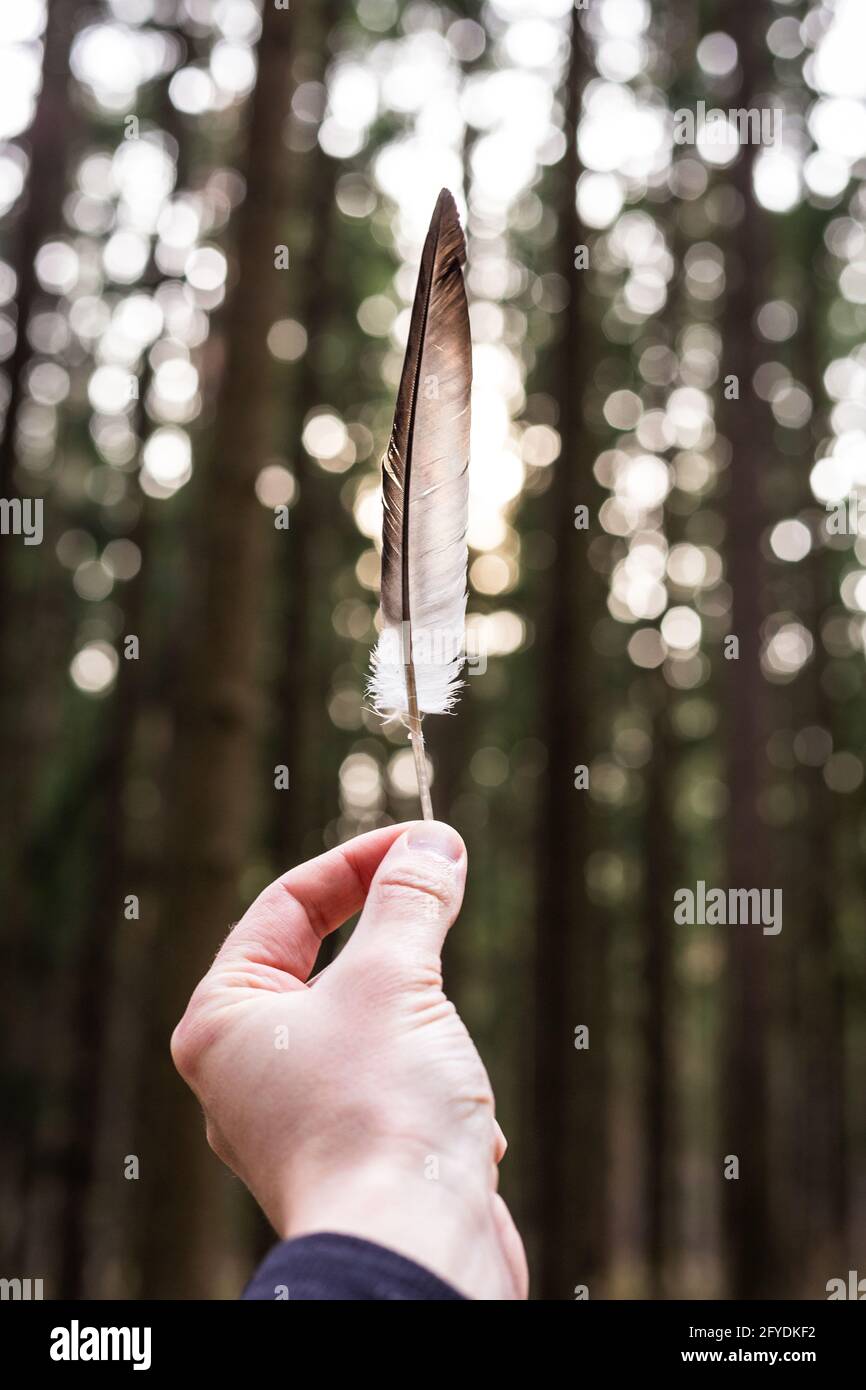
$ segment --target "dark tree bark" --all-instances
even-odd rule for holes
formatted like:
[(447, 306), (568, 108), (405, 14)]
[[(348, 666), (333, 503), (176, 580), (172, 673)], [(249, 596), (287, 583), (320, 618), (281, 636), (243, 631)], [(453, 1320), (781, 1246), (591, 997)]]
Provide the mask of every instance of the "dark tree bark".
[[(0, 1159), (0, 1185), (7, 1215), (0, 1230), (0, 1245), (10, 1245), (18, 1258), (26, 1232), (12, 1213), (24, 1211), (33, 1168), (38, 1111), (34, 1081), (38, 1009), (34, 1003), (45, 983), (33, 938), (34, 886), (26, 870), (37, 759), (46, 734), (46, 708), (55, 704), (44, 697), (65, 633), (57, 616), (58, 588), (43, 574), (41, 586), (33, 578), (57, 538), (57, 524), (47, 510), (43, 545), (24, 549), (16, 538), (0, 537), (0, 669), (5, 673), (0, 698), (0, 890), (3, 900), (2, 959), (4, 979), (17, 982), (4, 1021), (4, 1086), (20, 1111), (6, 1128)], [(18, 423), (32, 351), (27, 331), (40, 294), (34, 266), (39, 247), (62, 229), (68, 158), (78, 125), (69, 98), (69, 53), (85, 7), (77, 0), (50, 0), (43, 39), (42, 83), (33, 122), (21, 142), (29, 156), (28, 177), (21, 208), (14, 217), (7, 256), (16, 272), (16, 339), (13, 353), (2, 369), (9, 386), (0, 439), (0, 498), (11, 499), (20, 495), (16, 476)], [(26, 679), (28, 699), (20, 700)]]
[[(660, 670), (646, 679), (646, 706), (651, 717), (652, 753), (647, 769), (643, 833), (644, 851), (644, 958), (646, 974), (646, 1000), (643, 1020), (645, 1069), (644, 1126), (646, 1221), (646, 1256), (651, 1298), (664, 1298), (668, 1290), (668, 1264), (674, 1243), (675, 1167), (678, 1158), (673, 1148), (675, 1123), (676, 1079), (672, 1034), (675, 1019), (673, 893), (678, 852), (672, 813), (673, 790), (678, 769), (679, 745), (672, 731), (669, 712), (673, 695)], [(667, 95), (672, 109), (694, 102), (691, 80), (692, 57), (698, 42), (698, 12), (690, 0), (668, 0), (658, 15), (658, 42), (671, 57), (673, 79)], [(667, 213), (666, 235), (680, 273), (678, 301), (670, 305), (678, 327), (690, 323), (694, 312), (681, 269), (689, 241), (683, 228), (681, 202), (673, 197)], [(665, 508), (664, 531), (671, 546), (682, 524), (673, 509)]]
[[(33, 123), (22, 141), (29, 153), (28, 179), (22, 206), (14, 223), (12, 261), (15, 269), (17, 318), (15, 348), (4, 368), (9, 393), (0, 436), (0, 497), (10, 499), (19, 496), (16, 479), (18, 422), (32, 350), (27, 331), (40, 291), (34, 265), (40, 245), (61, 230), (68, 154), (76, 124), (69, 100), (69, 54), (83, 8), (77, 0), (50, 0), (44, 37), (42, 83)], [(0, 701), (0, 763), (4, 769), (3, 794), (0, 800), (0, 853), (6, 897), (6, 920), (14, 925), (22, 908), (23, 886), (15, 870), (21, 847), (22, 823), (21, 810), (30, 762), (30, 739), (21, 740), (21, 721), (8, 705), (22, 668), (27, 664), (32, 647), (31, 621), (21, 601), (19, 559), (35, 565), (39, 550), (20, 549), (18, 543), (4, 537), (0, 543), (0, 663), (7, 676)]]
[[(803, 1255), (810, 1266), (804, 1288), (791, 1290), (793, 1296), (822, 1284), (822, 1270), (843, 1268), (848, 1217), (847, 1128), (845, 1111), (847, 1003), (838, 925), (838, 795), (828, 789), (821, 766), (802, 769), (808, 796), (804, 892), (807, 909), (806, 936), (795, 1044), (803, 1065), (795, 1112), (798, 1132), (791, 1146), (789, 1166), (805, 1183)], [(802, 430), (803, 455), (798, 460), (803, 480), (803, 505), (814, 502), (806, 480), (827, 421), (822, 372), (827, 359), (818, 322), (826, 305), (817, 268), (823, 253), (827, 213), (803, 209), (803, 259), (810, 284), (800, 306), (799, 371), (815, 403), (811, 430)], [(837, 721), (825, 681), (829, 661), (821, 633), (822, 617), (837, 603), (832, 553), (819, 544), (813, 548), (807, 566), (809, 611), (803, 615), (815, 641), (814, 657), (805, 675), (804, 697), (808, 704), (803, 721), (834, 733)], [(798, 1137), (805, 1141), (806, 1154), (802, 1157)]]
[[(291, 450), (297, 494), (289, 532), (280, 534), (280, 565), (288, 606), (282, 670), (277, 690), (278, 761), (289, 766), (290, 790), (275, 792), (274, 854), (281, 871), (321, 850), (327, 807), (336, 808), (337, 775), (327, 778), (322, 769), (323, 750), (335, 747), (327, 707), (330, 678), (335, 664), (331, 617), (333, 578), (341, 558), (335, 532), (345, 514), (337, 496), (339, 481), (308, 457), (300, 441), (306, 412), (327, 398), (322, 342), (340, 300), (335, 279), (335, 188), (340, 166), (318, 144), (302, 159), (306, 175), (304, 200), (305, 218), (310, 229), (299, 311), (307, 336), (307, 349), (294, 371)], [(307, 19), (312, 25), (311, 50), (319, 67), (314, 79), (324, 83), (327, 59), (327, 41), (343, 10), (337, 0), (329, 0)], [(322, 964), (328, 960), (334, 940), (323, 945)]]
[[(753, 326), (756, 312), (765, 298), (769, 260), (767, 220), (751, 189), (757, 146), (744, 144), (731, 177), (745, 209), (727, 256), (728, 292), (722, 323), (723, 344), (722, 377), (736, 373), (740, 386), (739, 400), (719, 400), (719, 425), (731, 448), (726, 505), (727, 577), (732, 589), (732, 632), (739, 641), (739, 658), (727, 661), (726, 695), (729, 810), (728, 825), (728, 887), (741, 888), (765, 887), (769, 858), (767, 829), (757, 806), (766, 768), (766, 742), (769, 731), (767, 686), (760, 665), (765, 573), (760, 545), (767, 514), (762, 483), (771, 456), (772, 440), (768, 411), (753, 389), (754, 372), (764, 358)], [(722, 1180), (724, 1187), (729, 1280), (731, 1296), (747, 1299), (770, 1296), (774, 1261), (768, 1140), (769, 1128), (767, 952), (773, 942), (756, 927), (742, 926), (729, 929), (728, 1009), (725, 1093), (724, 1152), (718, 1158), (720, 1176), (727, 1153), (739, 1157), (739, 1179)], [(769, 4), (759, 0), (752, 6), (732, 6), (725, 22), (740, 51), (738, 86), (730, 101), (735, 108), (762, 104), (761, 92), (772, 76), (764, 37), (772, 15)]]
[(670, 867), (673, 830), (670, 811), (672, 746), (665, 707), (667, 692), (660, 681), (653, 690), (656, 706), (653, 718), (653, 751), (647, 771), (647, 789), (645, 815), (645, 893), (644, 914), (646, 989), (645, 1036), (646, 1093), (645, 1098), (646, 1151), (647, 1255), (651, 1298), (665, 1297), (666, 1262), (670, 1243), (670, 1214), (673, 1083), (670, 1032), (672, 993), (672, 887)]
[(175, 775), (165, 910), (156, 945), (159, 972), (154, 1001), (141, 1149), (142, 1257), (143, 1292), (152, 1297), (207, 1296), (226, 1286), (226, 1196), (233, 1186), (206, 1147), (198, 1105), (175, 1074), (168, 1053), (169, 1036), (240, 906), (238, 880), (252, 836), (259, 708), (256, 677), (264, 581), (273, 542), (273, 520), (255, 498), (254, 481), (272, 446), (273, 398), (267, 331), (278, 314), (282, 290), (274, 259), (287, 195), (281, 132), (287, 109), (294, 20), (291, 13), (266, 5), (258, 51), (258, 77), (249, 112), (245, 166), (248, 182), (237, 225), (237, 274), (224, 323), (225, 364), (208, 467), (197, 488), (198, 558), (203, 585), (200, 616), (189, 638), (183, 708), (174, 751)]
[[(575, 268), (575, 247), (583, 241), (575, 206), (575, 186), (580, 171), (575, 138), (588, 66), (579, 12), (573, 11), (570, 56), (563, 95), (568, 149), (559, 166), (556, 198), (559, 222), (556, 269), (570, 287), (570, 301), (563, 313), (563, 336), (555, 348), (555, 387), (562, 447), (547, 497), (548, 527), (556, 543), (556, 560), (550, 570), (538, 650), (542, 686), (540, 736), (548, 747), (548, 764), (539, 815), (536, 953), (534, 980), (535, 1022), (534, 1068), (535, 1194), (537, 1257), (536, 1292), (541, 1299), (569, 1299), (578, 1283), (592, 1288), (602, 1269), (605, 1213), (606, 1119), (602, 1090), (604, 1064), (602, 956), (601, 927), (587, 894), (584, 869), (589, 837), (587, 792), (574, 789), (574, 766), (589, 762), (592, 577), (585, 559), (585, 536), (574, 529), (575, 506), (584, 504), (596, 515), (591, 445), (583, 428), (583, 400), (591, 365), (581, 272)], [(575, 1028), (589, 1026), (589, 1050), (575, 1050)]]

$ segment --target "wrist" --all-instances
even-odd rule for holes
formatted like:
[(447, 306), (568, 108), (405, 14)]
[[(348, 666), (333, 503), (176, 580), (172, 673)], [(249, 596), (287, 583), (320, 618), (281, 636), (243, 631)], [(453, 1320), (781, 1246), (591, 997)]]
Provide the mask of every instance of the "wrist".
[(389, 1248), (423, 1266), (470, 1297), (476, 1296), (477, 1273), (486, 1256), (492, 1229), (491, 1193), (477, 1182), (447, 1181), (435, 1175), (435, 1164), (430, 1160), (426, 1168), (383, 1161), (336, 1174), (319, 1174), (287, 1196), (277, 1229), (284, 1239), (324, 1232), (351, 1235)]

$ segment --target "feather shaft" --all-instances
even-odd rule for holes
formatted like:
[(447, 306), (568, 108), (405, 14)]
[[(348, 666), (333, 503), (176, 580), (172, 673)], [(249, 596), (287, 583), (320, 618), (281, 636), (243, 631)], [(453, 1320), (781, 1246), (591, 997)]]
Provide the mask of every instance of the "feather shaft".
[(453, 197), (443, 189), (436, 203), (422, 255), (390, 441), (382, 463), (383, 526), (381, 600), (382, 630), (373, 655), (369, 691), (380, 715), (400, 718), (410, 734), (424, 817), (433, 818), (422, 728), (423, 714), (449, 712), (460, 684), (466, 599), (469, 420), (471, 378), (471, 340), (462, 270), (466, 247)]

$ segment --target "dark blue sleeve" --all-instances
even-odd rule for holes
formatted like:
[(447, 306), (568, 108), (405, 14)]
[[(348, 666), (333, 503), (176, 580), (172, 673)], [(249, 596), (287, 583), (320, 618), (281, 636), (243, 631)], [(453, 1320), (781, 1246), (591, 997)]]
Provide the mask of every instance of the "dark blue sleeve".
[(389, 1249), (351, 1236), (325, 1233), (306, 1236), (283, 1242), (272, 1249), (257, 1270), (241, 1297), (247, 1300), (323, 1301), (398, 1300), (468, 1301), (457, 1290), (423, 1267)]

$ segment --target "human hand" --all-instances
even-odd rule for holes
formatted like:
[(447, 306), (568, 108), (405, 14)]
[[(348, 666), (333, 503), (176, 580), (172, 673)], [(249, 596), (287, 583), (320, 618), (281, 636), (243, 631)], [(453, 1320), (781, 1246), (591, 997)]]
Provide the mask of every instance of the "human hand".
[[(327, 1231), (358, 1236), (385, 1245), (429, 1268), (473, 1299), (521, 1299), (527, 1296), (527, 1270), (520, 1237), (496, 1188), (498, 1166), (505, 1149), (489, 1079), (467, 1030), (442, 990), (440, 955), (444, 939), (460, 908), (466, 873), (466, 852), (458, 834), (445, 824), (418, 822), (371, 831), (291, 871), (265, 889), (228, 937), (171, 1038), (174, 1062), (203, 1105), (212, 1149), (245, 1182), (282, 1238)], [(337, 960), (310, 980), (321, 939), (363, 907), (361, 918)]]

